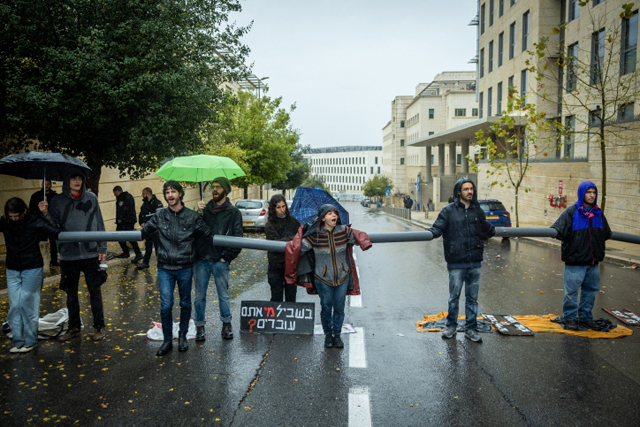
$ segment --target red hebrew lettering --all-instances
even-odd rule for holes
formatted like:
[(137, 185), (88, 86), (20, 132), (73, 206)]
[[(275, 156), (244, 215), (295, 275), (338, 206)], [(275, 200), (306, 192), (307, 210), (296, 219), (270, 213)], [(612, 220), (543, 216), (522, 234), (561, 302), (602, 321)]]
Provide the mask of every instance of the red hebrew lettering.
[(268, 317), (275, 317), (275, 311), (273, 307), (265, 307), (266, 311), (267, 318)]
[(254, 318), (248, 320), (248, 324), (250, 327), (250, 333), (252, 333), (252, 329), (256, 324), (257, 323), (256, 319), (252, 319)]

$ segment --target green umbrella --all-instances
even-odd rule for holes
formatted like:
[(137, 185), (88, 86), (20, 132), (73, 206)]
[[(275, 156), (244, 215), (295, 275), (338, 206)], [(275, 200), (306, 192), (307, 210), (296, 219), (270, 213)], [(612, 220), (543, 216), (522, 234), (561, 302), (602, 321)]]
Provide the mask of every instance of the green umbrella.
[(205, 182), (212, 181), (220, 177), (224, 177), (230, 180), (237, 177), (246, 176), (245, 172), (230, 158), (211, 155), (195, 155), (191, 156), (176, 157), (162, 166), (155, 174), (167, 180), (171, 180), (187, 182)]

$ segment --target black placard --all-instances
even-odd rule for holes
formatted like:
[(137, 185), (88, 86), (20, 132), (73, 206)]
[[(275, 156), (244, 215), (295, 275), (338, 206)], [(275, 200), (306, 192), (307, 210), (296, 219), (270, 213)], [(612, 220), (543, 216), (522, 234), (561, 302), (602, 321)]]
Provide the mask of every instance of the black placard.
[(264, 301), (241, 301), (241, 313), (240, 328), (241, 332), (247, 332), (251, 333), (256, 332), (277, 333), (300, 334), (314, 334), (315, 303), (309, 303), (278, 302)]
[(517, 321), (513, 316), (509, 315), (488, 314), (482, 313), (482, 316), (494, 326), (499, 333), (506, 335), (529, 336), (534, 336), (534, 332)]

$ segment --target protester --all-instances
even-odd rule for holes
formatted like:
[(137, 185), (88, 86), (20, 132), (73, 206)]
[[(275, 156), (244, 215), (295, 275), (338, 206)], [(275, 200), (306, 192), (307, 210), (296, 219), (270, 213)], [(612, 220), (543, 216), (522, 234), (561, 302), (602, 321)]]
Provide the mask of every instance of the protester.
[(452, 194), (451, 194), (448, 200), (448, 204), (454, 203), (455, 199), (454, 195)]
[(149, 239), (157, 231), (159, 244), (157, 250), (158, 274), (158, 282), (160, 294), (161, 318), (164, 342), (157, 352), (157, 356), (163, 356), (172, 350), (173, 328), (173, 319), (172, 314), (174, 289), (177, 283), (180, 300), (180, 318), (178, 351), (184, 352), (188, 350), (187, 334), (191, 312), (192, 275), (194, 254), (193, 249), (196, 234), (207, 236), (211, 236), (211, 231), (204, 223), (201, 216), (194, 211), (185, 207), (183, 203), (184, 191), (181, 185), (175, 181), (166, 181), (163, 187), (163, 194), (168, 207), (159, 210), (147, 220), (142, 230), (142, 238)]
[[(136, 222), (135, 201), (133, 197), (130, 193), (123, 191), (121, 186), (115, 186), (113, 189), (113, 193), (116, 198), (116, 231), (133, 231)], [(136, 263), (143, 259), (143, 257), (137, 241), (129, 241), (135, 253), (135, 257), (132, 263)], [(129, 258), (130, 254), (127, 242), (121, 241), (119, 243), (122, 249), (122, 253), (116, 256), (116, 258)]]
[(485, 214), (478, 203), (475, 184), (469, 178), (462, 178), (454, 185), (454, 194), (458, 195), (458, 199), (444, 207), (433, 225), (429, 230), (435, 238), (443, 236), (444, 253), (449, 275), (449, 288), (448, 311), (445, 330), (442, 335), (443, 338), (452, 338), (457, 332), (459, 305), (459, 300), (463, 285), (465, 286), (465, 315), (466, 319), (465, 338), (475, 342), (483, 342), (477, 331), (478, 296), (481, 264), (483, 260), (484, 239), (495, 235), (495, 228), (486, 219)]
[[(280, 194), (276, 194), (270, 199), (269, 206), (268, 220), (265, 226), (265, 234), (267, 240), (283, 241), (286, 242), (292, 240), (300, 226), (298, 220), (291, 216), (284, 196)], [(271, 290), (271, 301), (276, 302), (282, 302), (283, 300), (289, 302), (296, 302), (297, 287), (288, 285), (285, 280), (285, 254), (278, 252), (268, 251), (268, 280)]]
[[(49, 180), (43, 180), (44, 193), (46, 194), (46, 199), (43, 194), (43, 190), (39, 190), (32, 194), (29, 204), (29, 212), (33, 215), (38, 216), (42, 214), (39, 208), (39, 202), (46, 200), (50, 206), (52, 200), (58, 193), (52, 190), (52, 182)], [(51, 257), (50, 258), (50, 267), (56, 268), (60, 266), (58, 259), (57, 245), (54, 238), (49, 238), (50, 250)]]
[[(144, 227), (145, 223), (159, 210), (163, 208), (162, 202), (156, 198), (151, 188), (147, 187), (142, 190), (142, 198), (143, 202), (141, 208), (138, 220), (141, 227)], [(158, 253), (158, 241), (157, 232), (145, 240), (145, 252), (143, 260), (137, 267), (137, 269), (148, 269), (153, 247), (155, 246), (156, 257)]]
[[(57, 241), (61, 265), (61, 273), (60, 288), (67, 293), (67, 304), (69, 315), (69, 330), (58, 339), (63, 342), (81, 335), (81, 326), (80, 311), (78, 295), (80, 272), (84, 273), (86, 285), (89, 292), (95, 332), (93, 339), (97, 341), (106, 337), (101, 289), (106, 277), (100, 270), (99, 264), (106, 262), (107, 247), (106, 242), (63, 242)], [(54, 198), (50, 207), (44, 201), (39, 204), (42, 212), (46, 215), (51, 215), (51, 220), (63, 231), (105, 231), (102, 214), (96, 195), (86, 189), (85, 181), (86, 177), (78, 172), (66, 176), (63, 182), (62, 193)]]
[(409, 195), (407, 195), (404, 201), (404, 207), (409, 210), (411, 210), (412, 206), (413, 206), (414, 202)]
[(43, 259), (38, 245), (41, 239), (59, 234), (59, 229), (48, 223), (39, 215), (35, 215), (29, 212), (24, 201), (19, 198), (11, 198), (6, 202), (4, 210), (5, 214), (0, 220), (0, 230), (4, 235), (7, 253), (6, 258), (6, 275), (10, 309), (7, 317), (7, 321), (11, 330), (13, 347), (9, 351), (13, 353), (25, 353), (32, 350), (37, 346), (40, 297), (43, 281)]
[[(563, 312), (564, 328), (570, 330), (579, 330), (581, 326), (591, 329), (600, 330), (593, 320), (592, 311), (600, 285), (600, 273), (598, 263), (604, 259), (605, 249), (605, 241), (611, 237), (612, 233), (605, 216), (601, 209), (597, 205), (597, 187), (592, 181), (584, 181), (579, 185), (577, 201), (563, 212), (552, 226), (558, 232), (557, 239), (562, 240), (561, 251), (561, 260), (565, 262), (564, 277), (564, 289)], [(578, 294), (580, 290), (580, 300), (578, 306)]]
[(286, 258), (285, 277), (288, 284), (293, 285), (298, 284), (298, 271), (299, 263), (306, 252), (312, 252), (316, 263), (313, 268), (314, 276), (314, 283), (303, 283), (310, 293), (318, 293), (321, 304), (321, 320), (325, 337), (324, 348), (343, 348), (344, 344), (340, 337), (341, 330), (345, 315), (344, 311), (346, 295), (360, 295), (359, 282), (353, 257), (353, 245), (358, 244), (362, 250), (367, 250), (372, 246), (368, 235), (364, 232), (353, 229), (348, 225), (342, 225), (337, 209), (333, 205), (325, 204), (319, 208), (317, 218), (313, 223), (300, 227), (293, 240), (287, 243), (285, 254)]
[[(233, 339), (232, 320), (229, 292), (228, 293), (230, 264), (241, 252), (241, 248), (233, 248), (214, 246), (212, 240), (199, 238), (196, 243), (195, 282), (195, 309), (196, 341), (205, 341), (205, 323), (206, 296), (210, 278), (212, 274), (217, 290), (220, 313), (220, 319), (223, 324), (221, 332), (222, 339)], [(214, 235), (243, 237), (242, 216), (239, 210), (231, 204), (228, 195), (231, 191), (231, 185), (228, 179), (221, 177), (211, 183), (212, 199), (205, 205), (204, 201), (198, 202), (198, 212), (202, 214), (205, 223), (212, 231)]]

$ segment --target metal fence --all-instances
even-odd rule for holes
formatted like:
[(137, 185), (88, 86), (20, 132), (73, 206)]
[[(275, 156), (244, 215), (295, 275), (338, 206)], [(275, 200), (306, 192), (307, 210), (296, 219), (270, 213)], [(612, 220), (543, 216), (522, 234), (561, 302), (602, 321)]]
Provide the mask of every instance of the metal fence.
[(380, 208), (384, 212), (391, 215), (399, 217), (405, 219), (411, 219), (411, 212), (410, 210), (403, 207), (397, 207), (383, 206)]

